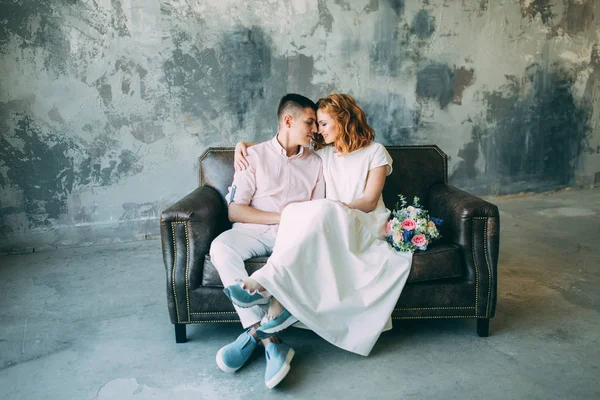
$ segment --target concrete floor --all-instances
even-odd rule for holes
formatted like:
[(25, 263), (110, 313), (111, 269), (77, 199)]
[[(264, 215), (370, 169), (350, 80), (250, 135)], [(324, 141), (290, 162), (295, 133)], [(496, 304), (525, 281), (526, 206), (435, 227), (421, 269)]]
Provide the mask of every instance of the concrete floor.
[(337, 349), (310, 332), (297, 329), (287, 330), (282, 337), (297, 350), (290, 374), (278, 388), (269, 392), (263, 384), (264, 352), (257, 352), (249, 364), (232, 376), (219, 371), (214, 361), (215, 352), (224, 344), (234, 339), (242, 329), (236, 324), (194, 325), (188, 328), (189, 343), (176, 345), (167, 313), (164, 272), (159, 241), (59, 250), (0, 258), (0, 399), (227, 399), (250, 398), (441, 399), (600, 399), (600, 343), (600, 190), (570, 191), (534, 196), (490, 199), (501, 208), (501, 249), (499, 269), (499, 302), (489, 338), (478, 338), (473, 320), (395, 321), (395, 329), (382, 335), (371, 356), (365, 358)]

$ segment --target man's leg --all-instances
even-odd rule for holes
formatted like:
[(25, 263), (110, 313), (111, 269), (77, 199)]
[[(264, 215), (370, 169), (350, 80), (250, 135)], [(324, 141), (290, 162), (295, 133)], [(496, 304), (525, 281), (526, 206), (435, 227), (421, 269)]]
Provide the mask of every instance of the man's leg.
[[(211, 244), (210, 253), (211, 260), (218, 272), (224, 287), (235, 284), (237, 279), (246, 279), (248, 276), (245, 266), (244, 261), (252, 257), (267, 256), (271, 253), (272, 247), (274, 243), (274, 237), (267, 235), (258, 235), (250, 230), (235, 227), (232, 229), (224, 232), (215, 239)], [(242, 308), (234, 305), (244, 328), (248, 328), (259, 324), (265, 313), (260, 307), (256, 306), (249, 308)]]
[[(235, 284), (237, 279), (246, 279), (248, 275), (245, 269), (244, 260), (254, 257), (270, 255), (275, 241), (275, 235), (258, 235), (254, 232), (235, 228), (223, 233), (213, 241), (210, 251), (211, 260), (218, 272), (225, 287)], [(259, 306), (248, 308), (241, 308), (234, 305), (244, 328), (252, 327), (247, 331), (243, 333), (233, 342), (220, 349), (216, 357), (217, 364), (222, 371), (229, 372), (234, 372), (246, 363), (258, 343), (256, 332), (265, 313)], [(286, 376), (290, 369), (290, 363), (295, 353), (289, 346), (283, 343), (274, 335), (262, 340), (267, 361), (267, 365), (265, 373), (265, 384), (270, 388), (274, 387)]]
[[(270, 255), (275, 239), (274, 235), (268, 234), (261, 235), (249, 230), (235, 228), (223, 233), (213, 241), (210, 251), (211, 260), (216, 268), (225, 287), (235, 284), (237, 279), (243, 279), (248, 277), (244, 264), (245, 260), (254, 257)], [(217, 363), (220, 369), (226, 372), (233, 372), (240, 368), (248, 359), (258, 343), (256, 332), (265, 313), (260, 307), (242, 308), (234, 305), (244, 328), (251, 328), (247, 331), (242, 333), (237, 340), (221, 348), (217, 354)], [(278, 338), (272, 337), (261, 341), (265, 347), (270, 343), (279, 344)]]

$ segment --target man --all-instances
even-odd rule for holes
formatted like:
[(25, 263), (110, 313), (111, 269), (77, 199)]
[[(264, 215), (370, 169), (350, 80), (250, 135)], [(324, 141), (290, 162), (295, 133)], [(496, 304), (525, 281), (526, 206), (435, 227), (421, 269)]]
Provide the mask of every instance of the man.
[[(229, 219), (234, 223), (232, 229), (221, 234), (213, 241), (210, 251), (211, 260), (218, 272), (225, 288), (248, 277), (244, 263), (249, 258), (270, 255), (274, 245), (281, 213), (288, 204), (324, 198), (325, 190), (321, 161), (313, 152), (306, 149), (317, 130), (316, 121), (316, 105), (309, 98), (296, 94), (288, 94), (281, 99), (278, 109), (279, 130), (275, 138), (249, 148), (247, 159), (249, 165), (245, 170), (236, 172), (227, 196)], [(216, 357), (219, 368), (226, 372), (234, 372), (243, 366), (258, 345), (256, 330), (265, 316), (263, 309), (258, 306), (242, 308), (234, 306), (246, 331), (233, 342), (220, 349)], [(264, 383), (270, 388), (275, 386), (289, 373), (290, 363), (295, 351), (274, 336), (261, 340), (264, 346), (267, 363)]]

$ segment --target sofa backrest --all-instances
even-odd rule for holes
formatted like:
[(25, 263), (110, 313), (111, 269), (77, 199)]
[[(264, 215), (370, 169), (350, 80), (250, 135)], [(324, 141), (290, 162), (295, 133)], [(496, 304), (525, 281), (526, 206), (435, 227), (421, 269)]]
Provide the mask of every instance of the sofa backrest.
[[(389, 209), (393, 209), (398, 199), (398, 194), (404, 194), (411, 202), (414, 195), (419, 196), (424, 204), (427, 200), (426, 196), (432, 186), (438, 183), (447, 183), (447, 156), (435, 145), (423, 145), (421, 146), (385, 146), (393, 159), (393, 172), (386, 180), (383, 192), (384, 202)], [(214, 187), (224, 198), (233, 179), (234, 171), (233, 161), (234, 155), (233, 148), (211, 148), (207, 149), (199, 159), (199, 184)]]
[(417, 146), (385, 146), (393, 160), (393, 170), (391, 175), (387, 177), (383, 192), (383, 198), (386, 205), (389, 209), (393, 209), (398, 200), (398, 195), (403, 194), (412, 203), (413, 197), (417, 196), (421, 199), (421, 203), (425, 206), (427, 199), (427, 195), (432, 186), (439, 183), (447, 183), (447, 156), (436, 145), (419, 145)]

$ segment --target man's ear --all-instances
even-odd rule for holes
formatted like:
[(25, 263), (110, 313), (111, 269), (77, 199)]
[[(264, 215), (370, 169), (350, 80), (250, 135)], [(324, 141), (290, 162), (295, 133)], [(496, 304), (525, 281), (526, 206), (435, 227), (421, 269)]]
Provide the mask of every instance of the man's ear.
[(290, 128), (291, 128), (292, 120), (292, 116), (288, 114), (286, 115), (285, 115), (283, 119), (284, 125), (285, 127)]

